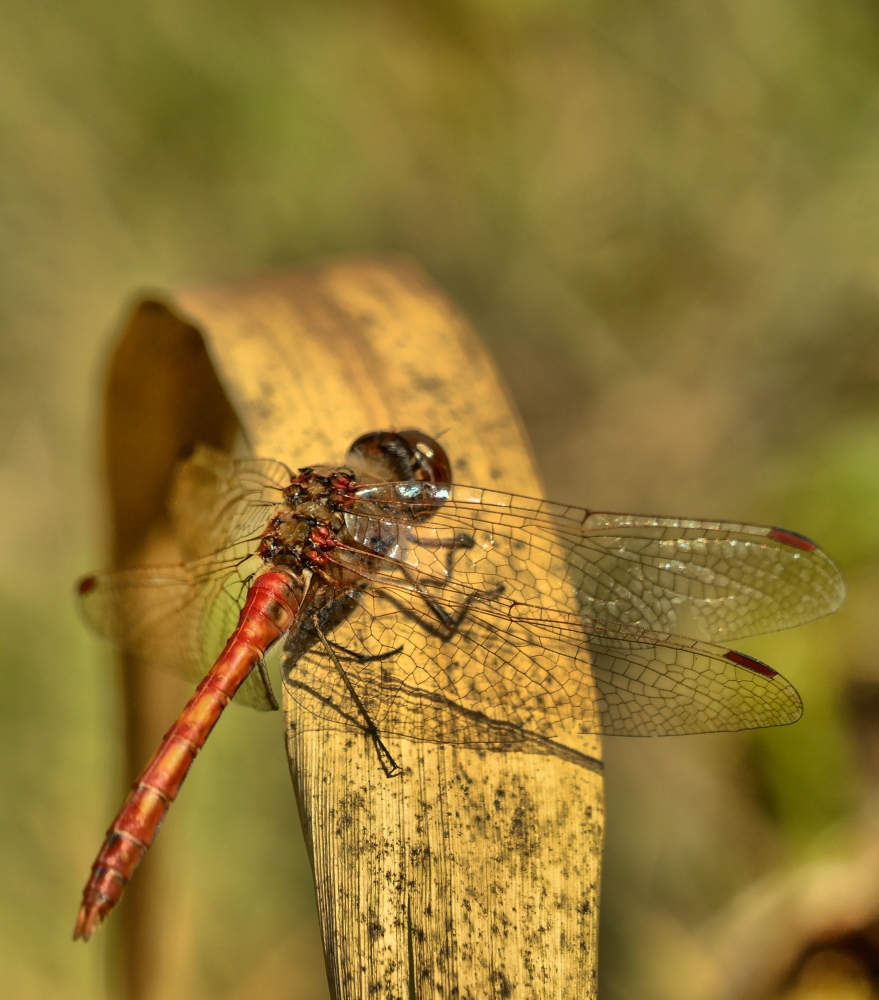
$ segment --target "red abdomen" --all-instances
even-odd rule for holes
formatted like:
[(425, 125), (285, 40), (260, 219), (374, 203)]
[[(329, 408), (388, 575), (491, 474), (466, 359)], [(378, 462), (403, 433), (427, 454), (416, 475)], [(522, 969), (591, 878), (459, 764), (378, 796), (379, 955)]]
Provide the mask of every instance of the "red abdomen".
[(282, 571), (270, 571), (257, 578), (249, 591), (236, 628), (217, 661), (205, 677), (135, 784), (108, 832), (86, 885), (73, 937), (87, 940), (120, 899), (125, 887), (153, 840), (191, 765), (226, 706), (269, 647), (289, 629), (298, 611), (299, 603), (290, 577)]

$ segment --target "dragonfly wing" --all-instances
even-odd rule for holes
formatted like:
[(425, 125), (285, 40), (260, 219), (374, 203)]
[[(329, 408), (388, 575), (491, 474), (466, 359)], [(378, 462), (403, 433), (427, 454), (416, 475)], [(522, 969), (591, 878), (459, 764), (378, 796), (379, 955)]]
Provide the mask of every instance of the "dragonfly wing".
[[(839, 569), (820, 547), (792, 531), (751, 524), (595, 512), (504, 493), (467, 487), (414, 483), (403, 483), (361, 488), (358, 494), (360, 504), (351, 516), (371, 522), (373, 534), (395, 523), (401, 533), (415, 510), (423, 520), (408, 532), (420, 540), (466, 534), (473, 538), (473, 548), (455, 559), (455, 577), (466, 587), (483, 590), (513, 579), (524, 600), (540, 603), (549, 592), (575, 590), (581, 611), (596, 617), (663, 630), (679, 629), (687, 618), (693, 619), (700, 638), (729, 640), (794, 626), (836, 611), (845, 599), (845, 586)], [(414, 565), (411, 551), (408, 557), (413, 569), (437, 576), (436, 566)]]
[(529, 738), (525, 723), (534, 721), (522, 713), (523, 694), (515, 682), (521, 679), (520, 671), (510, 666), (507, 673), (515, 673), (514, 683), (501, 682), (495, 670), (486, 673), (483, 654), (492, 645), (514, 663), (513, 650), (494, 631), (489, 635), (473, 621), (449, 643), (423, 626), (425, 608), (405, 595), (377, 589), (359, 594), (347, 614), (330, 632), (331, 653), (319, 642), (287, 641), (282, 674), (287, 690), (301, 708), (296, 724), (304, 729), (359, 729), (366, 732), (373, 723), (380, 734), (401, 736), (430, 742), (480, 746), (518, 745)]
[[(291, 479), (290, 469), (278, 462), (258, 459), (234, 460), (224, 453), (202, 444), (178, 467), (172, 485), (169, 509), (174, 535), (187, 562), (180, 566), (146, 568), (88, 577), (79, 587), (86, 619), (100, 633), (117, 641), (139, 662), (165, 669), (197, 683), (214, 663), (235, 628), (250, 580), (261, 564), (252, 555), (267, 524), (282, 501), (282, 492)], [(262, 710), (278, 709), (263, 666), (251, 674), (236, 694), (235, 702)]]
[(597, 616), (674, 631), (688, 608), (707, 637), (727, 639), (740, 638), (800, 625), (838, 610), (845, 598), (845, 585), (839, 569), (824, 551), (801, 535), (782, 529), (750, 524), (598, 513), (593, 513), (585, 520), (580, 540), (565, 538), (573, 580), (586, 612)]
[(511, 614), (526, 625), (538, 644), (562, 642), (581, 649), (576, 662), (589, 671), (594, 684), (601, 732), (606, 735), (649, 736), (723, 732), (791, 724), (802, 716), (802, 702), (794, 687), (777, 671), (753, 657), (720, 646), (670, 633), (575, 615), (553, 615), (541, 607), (514, 607)]
[[(439, 595), (428, 600), (413, 590), (389, 587), (360, 593), (355, 606), (332, 630), (333, 656), (318, 643), (285, 664), (285, 681), (293, 697), (308, 711), (300, 714), (301, 725), (365, 728), (364, 710), (381, 733), (445, 743), (503, 747), (537, 737), (556, 739), (585, 734), (636, 735), (674, 735), (735, 730), (795, 722), (801, 713), (801, 701), (792, 686), (772, 669), (751, 658), (714, 645), (661, 632), (562, 613), (485, 594), (468, 604)], [(357, 693), (359, 706), (349, 692), (349, 684)], [(457, 629), (448, 625), (460, 618)]]
[[(171, 672), (195, 683), (200, 681), (216, 660), (236, 625), (247, 588), (241, 569), (232, 574), (227, 566), (221, 573), (205, 574), (198, 563), (180, 566), (154, 567), (100, 574), (86, 578), (78, 585), (82, 609), (87, 621), (98, 633), (115, 641), (139, 663)], [(263, 671), (254, 671), (236, 695), (235, 702), (262, 710), (277, 709), (277, 703)]]
[(198, 445), (191, 456), (177, 468), (171, 490), (170, 513), (174, 533), (186, 561), (207, 557), (222, 549), (228, 557), (232, 546), (243, 554), (253, 549), (265, 527), (281, 503), (283, 490), (290, 482), (292, 474), (286, 466), (273, 460), (257, 459), (234, 460), (223, 452), (205, 445)]

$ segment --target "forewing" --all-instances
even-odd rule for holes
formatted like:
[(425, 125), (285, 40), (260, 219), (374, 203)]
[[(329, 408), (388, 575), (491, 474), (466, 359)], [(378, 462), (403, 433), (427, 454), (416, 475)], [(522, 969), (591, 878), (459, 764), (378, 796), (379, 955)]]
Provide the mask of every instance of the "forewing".
[[(438, 579), (445, 575), (431, 554), (418, 565), (417, 553), (428, 539), (471, 535), (473, 548), (456, 556), (453, 576), (465, 588), (485, 590), (514, 581), (516, 593), (528, 602), (544, 603), (549, 595), (576, 593), (580, 611), (596, 618), (672, 631), (691, 619), (700, 638), (729, 640), (795, 626), (837, 610), (844, 600), (845, 586), (838, 568), (820, 548), (796, 533), (764, 526), (739, 523), (594, 512), (525, 497), (462, 486), (398, 483), (360, 489), (353, 514), (361, 537), (396, 523), (402, 549), (413, 572)], [(412, 526), (413, 512), (419, 514), (420, 521)]]
[(791, 723), (801, 715), (800, 699), (790, 684), (770, 668), (749, 657), (710, 644), (662, 632), (596, 620), (489, 596), (464, 604), (441, 595), (428, 602), (415, 591), (391, 587), (359, 593), (354, 610), (332, 630), (333, 656), (318, 643), (297, 659), (288, 656), (284, 677), (293, 697), (308, 709), (315, 728), (334, 726), (368, 729), (367, 716), (380, 733), (444, 743), (497, 746), (538, 738), (559, 739), (582, 734), (669, 735), (725, 731)]
[[(84, 579), (79, 588), (82, 609), (87, 622), (100, 634), (115, 641), (137, 662), (169, 671), (195, 683), (201, 680), (216, 660), (234, 629), (247, 591), (248, 564), (232, 565), (220, 562), (209, 573), (201, 562), (180, 566), (154, 567), (101, 574)], [(234, 701), (261, 710), (277, 709), (277, 705), (263, 671), (255, 670), (238, 691)]]
[(259, 459), (234, 460), (224, 453), (205, 445), (198, 445), (190, 458), (178, 467), (171, 490), (169, 509), (174, 533), (186, 561), (209, 557), (222, 550), (224, 558), (253, 551), (264, 529), (281, 504), (283, 490), (290, 482), (292, 474), (286, 466), (273, 460)]
[[(201, 444), (175, 472), (169, 508), (173, 532), (186, 563), (182, 566), (154, 567), (99, 575), (85, 580), (80, 589), (85, 617), (98, 632), (116, 640), (136, 661), (170, 671), (196, 683), (209, 671), (236, 626), (250, 577), (261, 565), (252, 555), (265, 528), (281, 503), (283, 490), (291, 478), (290, 470), (279, 462), (257, 459), (234, 460), (224, 453)], [(266, 711), (278, 707), (262, 664), (244, 683), (235, 697), (235, 702)]]

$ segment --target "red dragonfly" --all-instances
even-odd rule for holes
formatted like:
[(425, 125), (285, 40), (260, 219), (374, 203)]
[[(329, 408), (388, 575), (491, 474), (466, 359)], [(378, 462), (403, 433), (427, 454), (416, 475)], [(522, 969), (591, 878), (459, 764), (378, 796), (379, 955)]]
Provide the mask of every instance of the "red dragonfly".
[(353, 442), (343, 466), (290, 469), (277, 461), (233, 459), (201, 447), (180, 470), (170, 513), (184, 563), (90, 576), (78, 585), (87, 619), (136, 657), (202, 681), (137, 781), (107, 834), (85, 889), (73, 937), (87, 940), (121, 897), (201, 747), (231, 699), (261, 709), (277, 708), (263, 657), (283, 638), (282, 682), (302, 707), (306, 726), (358, 730), (370, 739), (388, 776), (401, 771), (384, 740), (392, 737), (510, 749), (555, 741), (570, 745), (582, 734), (665, 735), (725, 731), (793, 723), (803, 711), (797, 691), (776, 671), (753, 657), (713, 644), (804, 623), (839, 609), (846, 593), (839, 569), (815, 543), (792, 531), (749, 524), (598, 512), (451, 483), (451, 464), (441, 445), (420, 431), (371, 432)]

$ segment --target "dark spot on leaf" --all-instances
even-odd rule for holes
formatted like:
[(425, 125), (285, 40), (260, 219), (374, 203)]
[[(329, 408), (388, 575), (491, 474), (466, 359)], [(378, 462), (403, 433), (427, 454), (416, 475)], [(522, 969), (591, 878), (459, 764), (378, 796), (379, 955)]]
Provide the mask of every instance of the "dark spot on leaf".
[(512, 996), (513, 992), (513, 987), (506, 975), (500, 970), (496, 970), (490, 973), (490, 981), (493, 988), (493, 995), (504, 1000)]

